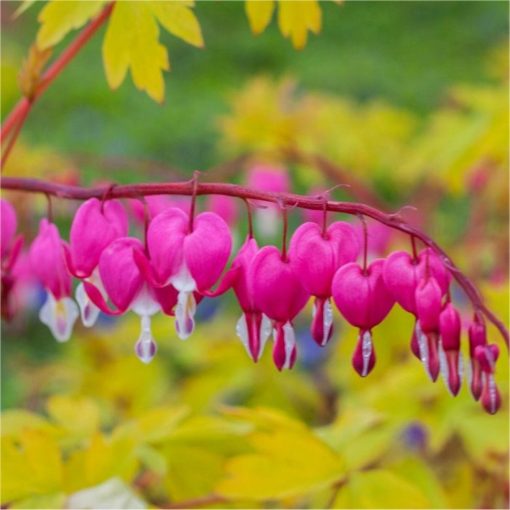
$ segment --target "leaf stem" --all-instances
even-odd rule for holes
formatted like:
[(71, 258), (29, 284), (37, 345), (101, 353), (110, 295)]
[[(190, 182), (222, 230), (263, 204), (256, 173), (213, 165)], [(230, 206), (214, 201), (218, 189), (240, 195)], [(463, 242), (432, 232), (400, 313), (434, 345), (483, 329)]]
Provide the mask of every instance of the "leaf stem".
[(21, 129), (31, 109), (32, 104), (36, 101), (78, 52), (88, 41), (111, 14), (115, 2), (112, 2), (107, 5), (100, 14), (89, 23), (50, 66), (43, 75), (32, 97), (30, 98), (24, 97), (20, 99), (2, 125), (0, 133), (1, 140), (4, 141), (12, 130), (16, 130), (13, 134), (5, 151), (2, 157), (1, 165), (2, 169)]

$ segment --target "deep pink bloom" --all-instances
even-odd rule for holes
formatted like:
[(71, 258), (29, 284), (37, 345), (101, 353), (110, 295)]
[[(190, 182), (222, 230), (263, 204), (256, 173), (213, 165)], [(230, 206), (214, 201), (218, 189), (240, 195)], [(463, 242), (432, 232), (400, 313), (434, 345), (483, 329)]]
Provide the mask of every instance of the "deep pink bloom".
[(254, 301), (252, 274), (250, 267), (252, 262), (259, 250), (256, 240), (248, 237), (234, 259), (230, 268), (215, 291), (206, 293), (210, 296), (217, 296), (232, 288), (242, 309), (243, 313), (236, 326), (236, 331), (251, 358), (256, 362), (262, 354), (266, 342), (271, 332), (271, 321), (257, 307)]
[(415, 294), (417, 320), (415, 331), (419, 355), (422, 362), (428, 374), (433, 381), (436, 381), (440, 371), (439, 346), (439, 319), (442, 307), (442, 292), (437, 280), (433, 277), (428, 277), (423, 279), (417, 286)]
[[(247, 184), (250, 188), (266, 192), (281, 193), (287, 193), (290, 189), (290, 182), (289, 175), (286, 169), (279, 167), (259, 164), (252, 167), (247, 174)], [(255, 202), (259, 207), (256, 208), (254, 214), (254, 222), (257, 230), (264, 238), (270, 238), (275, 235), (279, 227), (279, 221), (280, 210), (278, 204), (263, 202)]]
[(40, 320), (48, 326), (58, 341), (65, 341), (69, 339), (75, 322), (79, 314), (77, 304), (70, 298), (71, 292), (71, 276), (68, 271), (65, 261), (62, 243), (57, 227), (45, 219), (41, 219), (39, 231), (30, 248), (30, 261), (34, 274), (48, 292), (48, 297), (39, 314)]
[(259, 164), (252, 167), (247, 174), (247, 184), (249, 187), (264, 191), (277, 192), (288, 192), (290, 188), (290, 181), (288, 173), (284, 168), (262, 164)]
[(0, 241), (1, 261), (1, 281), (2, 317), (7, 320), (11, 319), (14, 313), (15, 308), (13, 301), (12, 293), (16, 285), (16, 277), (14, 270), (22, 248), (23, 242), (23, 235), (16, 236), (17, 224), (16, 212), (10, 203), (4, 199), (0, 199), (1, 212), (1, 237)]
[(190, 233), (189, 215), (178, 209), (172, 208), (157, 215), (150, 223), (147, 234), (147, 243), (152, 271), (147, 276), (157, 286), (173, 285), (179, 293), (176, 311), (176, 328), (179, 336), (184, 339), (192, 333), (194, 326), (194, 315), (196, 306), (195, 291), (202, 293), (211, 288), (219, 278), (225, 267), (231, 252), (232, 242), (230, 231), (224, 220), (216, 214), (208, 212), (197, 215), (193, 223), (193, 229)]
[[(151, 332), (151, 316), (158, 312), (162, 308), (169, 313), (175, 304), (176, 298), (172, 304), (172, 296), (176, 297), (176, 292), (171, 289), (160, 290), (158, 295), (144, 277), (134, 259), (134, 252), (143, 252), (143, 246), (139, 239), (124, 237), (114, 240), (102, 253), (99, 260), (99, 270), (100, 280), (104, 288), (104, 293), (88, 281), (83, 284), (89, 297), (100, 310), (111, 315), (120, 315), (130, 310), (141, 317), (141, 334), (135, 346), (135, 351), (138, 357), (145, 363), (150, 362), (156, 353), (156, 344)], [(105, 300), (104, 295), (108, 296), (115, 308), (109, 307)], [(162, 307), (160, 300), (164, 303)]]
[(480, 319), (478, 315), (475, 315), (474, 319), (470, 324), (468, 328), (471, 375), (471, 382), (470, 386), (473, 397), (477, 400), (480, 398), (482, 391), (482, 377), (480, 365), (476, 357), (475, 352), (477, 347), (487, 345), (487, 335), (485, 323)]
[(12, 246), (17, 228), (17, 219), (15, 211), (12, 205), (7, 201), (3, 199), (0, 199), (1, 227), (0, 249), (2, 262), (7, 258)]
[(210, 195), (206, 203), (205, 207), (207, 211), (214, 213), (218, 215), (230, 226), (234, 224), (237, 218), (238, 213), (237, 202), (233, 197), (221, 195)]
[[(402, 251), (398, 251), (389, 255), (385, 263), (383, 275), (388, 288), (402, 308), (411, 313), (417, 318), (411, 341), (411, 350), (422, 362), (431, 378), (435, 380), (439, 372), (438, 333), (438, 326), (441, 297), (447, 293), (451, 278), (450, 274), (441, 260), (430, 248), (426, 248), (419, 253), (416, 261), (409, 253)], [(418, 320), (418, 310), (416, 298), (418, 285), (426, 281), (428, 275), (434, 279), (435, 299), (435, 305), (434, 309), (428, 309), (425, 303), (422, 303), (422, 324)], [(427, 318), (434, 323), (428, 327)], [(424, 293), (422, 298), (427, 299)], [(425, 329), (422, 328), (425, 322)]]
[(148, 218), (146, 219), (150, 220), (165, 210), (172, 208), (178, 208), (184, 211), (188, 211), (190, 206), (190, 200), (188, 197), (184, 197), (164, 195), (149, 195), (144, 198), (144, 202), (138, 199), (130, 199), (128, 203), (135, 220), (141, 224), (143, 224), (145, 220), (146, 208), (147, 206)]
[(387, 289), (382, 276), (384, 259), (377, 259), (370, 264), (366, 270), (355, 263), (346, 264), (337, 271), (333, 279), (332, 290), (334, 300), (338, 308), (348, 322), (360, 329), (357, 346), (352, 360), (354, 369), (363, 377), (369, 374), (376, 362), (371, 329), (383, 321), (393, 306), (395, 301)]
[(102, 252), (113, 240), (127, 235), (128, 229), (128, 218), (123, 206), (118, 200), (109, 200), (102, 203), (97, 198), (92, 198), (83, 203), (78, 209), (75, 215), (71, 226), (70, 235), (69, 257), (70, 271), (78, 278), (88, 278), (97, 266)]
[(499, 356), (499, 348), (494, 344), (490, 344), (488, 345), (480, 345), (475, 348), (475, 356), (480, 366), (482, 374), (482, 386), (481, 401), (484, 408), (489, 414), (495, 414), (501, 405), (501, 397), (494, 378), (495, 368), (495, 364)]
[(252, 280), (253, 300), (255, 307), (274, 321), (273, 339), (274, 337), (273, 359), (278, 369), (290, 368), (294, 365), (297, 353), (295, 335), (292, 325), (292, 321), (305, 305), (309, 297), (309, 293), (303, 288), (298, 277), (292, 269), (288, 257), (284, 261), (280, 252), (275, 246), (264, 246), (255, 256), (251, 264), (248, 278)]
[(439, 328), (440, 332), (439, 354), (440, 366), (442, 375), (449, 390), (454, 396), (458, 394), (461, 384), (462, 362), (462, 357), (460, 351), (461, 325), (461, 320), (459, 312), (451, 303), (447, 303), (440, 314)]
[(417, 312), (416, 307), (415, 293), (419, 282), (423, 280), (427, 274), (435, 278), (440, 288), (443, 296), (447, 292), (451, 278), (448, 271), (440, 259), (429, 247), (420, 252), (416, 261), (413, 258), (409, 253), (402, 251), (397, 251), (390, 254), (385, 261), (383, 274), (386, 285), (388, 289), (402, 308), (416, 316)]
[[(83, 203), (77, 210), (72, 223), (70, 233), (70, 246), (64, 245), (67, 265), (70, 272), (79, 279), (86, 279), (102, 290), (102, 286), (97, 269), (99, 259), (104, 249), (115, 239), (126, 236), (128, 232), (128, 219), (124, 208), (118, 200), (109, 200), (102, 203), (97, 198), (92, 198)], [(76, 290), (75, 296), (80, 308), (82, 323), (89, 328), (95, 323), (99, 314), (99, 310), (89, 299), (81, 281)]]
[(333, 315), (330, 301), (332, 280), (338, 268), (356, 259), (360, 250), (358, 239), (351, 225), (339, 221), (334, 223), (323, 233), (321, 227), (315, 223), (308, 222), (301, 225), (295, 232), (291, 239), (289, 251), (292, 269), (299, 278), (302, 285), (311, 295), (315, 297), (312, 327), (312, 336), (318, 345), (324, 346), (331, 337), (333, 332)]

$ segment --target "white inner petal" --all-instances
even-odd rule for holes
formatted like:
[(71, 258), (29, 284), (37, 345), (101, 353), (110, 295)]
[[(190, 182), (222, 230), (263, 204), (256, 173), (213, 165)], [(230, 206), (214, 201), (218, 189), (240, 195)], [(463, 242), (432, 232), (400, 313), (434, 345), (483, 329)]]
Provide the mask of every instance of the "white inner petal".
[(371, 334), (366, 330), (363, 335), (362, 342), (362, 355), (363, 363), (362, 376), (365, 377), (368, 375), (370, 361), (373, 349), (372, 343), (372, 339)]
[(196, 283), (189, 271), (185, 263), (183, 263), (180, 268), (178, 272), (170, 278), (169, 282), (174, 286), (177, 291), (182, 291), (191, 292), (196, 290)]
[(39, 313), (39, 317), (41, 321), (48, 326), (56, 340), (60, 342), (65, 342), (70, 338), (74, 324), (79, 315), (78, 305), (68, 296), (57, 301), (52, 294), (48, 291), (46, 300)]
[(148, 288), (147, 284), (144, 284), (142, 288), (131, 305), (132, 311), (138, 315), (142, 316), (151, 316), (160, 311), (160, 306), (158, 302), (154, 299)]
[(92, 327), (95, 323), (99, 315), (100, 310), (90, 299), (84, 288), (84, 284), (80, 282), (76, 289), (75, 298), (79, 306), (81, 319), (82, 322), (85, 327)]
[(149, 363), (154, 357), (156, 353), (157, 349), (157, 345), (153, 337), (151, 330), (151, 320), (149, 316), (141, 316), (141, 330), (139, 338), (135, 346), (135, 351), (140, 360), (145, 363)]
[(183, 340), (188, 338), (194, 330), (194, 317), (196, 310), (196, 302), (192, 291), (180, 291), (175, 309), (175, 320), (177, 335)]
[(423, 364), (430, 379), (433, 380), (432, 376), (429, 369), (429, 357), (428, 340), (426, 336), (422, 331), (418, 320), (416, 323), (416, 336), (418, 344), (420, 357), (422, 364)]
[(438, 349), (439, 360), (440, 366), (440, 371), (441, 375), (446, 387), (450, 393), (452, 393), (449, 384), (449, 368), (447, 358), (441, 342), (439, 342)]
[(239, 319), (236, 324), (236, 334), (240, 339), (246, 350), (249, 356), (252, 357), (249, 346), (249, 336), (247, 323), (245, 314), (243, 313)]
[(260, 327), (260, 344), (261, 342), (260, 354), (262, 355), (265, 345), (271, 334), (272, 328), (272, 321), (264, 314), (262, 314), (262, 319)]
[[(291, 364), (292, 356), (296, 343), (294, 330), (290, 322), (286, 322), (283, 327), (284, 335), (285, 358), (285, 362), (282, 368), (287, 369), (291, 368)], [(276, 329), (274, 333), (276, 335)]]
[(486, 380), (488, 385), (490, 408), (491, 413), (493, 414), (496, 412), (497, 402), (497, 389), (495, 381), (493, 374), (485, 373)]

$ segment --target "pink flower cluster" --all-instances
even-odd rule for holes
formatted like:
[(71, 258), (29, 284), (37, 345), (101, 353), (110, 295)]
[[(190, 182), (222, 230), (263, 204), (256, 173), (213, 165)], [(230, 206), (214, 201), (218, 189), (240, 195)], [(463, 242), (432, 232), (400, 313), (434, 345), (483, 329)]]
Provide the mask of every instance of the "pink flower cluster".
[[(273, 336), (273, 359), (277, 369), (292, 368), (298, 356), (293, 321), (313, 296), (312, 337), (318, 345), (325, 346), (333, 335), (333, 302), (347, 321), (360, 330), (352, 361), (353, 367), (363, 378), (372, 371), (376, 362), (372, 330), (382, 322), (396, 303), (416, 318), (410, 347), (434, 382), (441, 373), (450, 392), (455, 396), (460, 390), (463, 368), (461, 352), (461, 316), (449, 298), (450, 274), (440, 258), (428, 247), (414, 257), (401, 250), (367, 264), (363, 240), (348, 222), (337, 221), (322, 227), (317, 222), (305, 222), (293, 233), (288, 250), (270, 246), (259, 247), (255, 238), (248, 236), (222, 278), (232, 251), (232, 236), (226, 221), (216, 213), (204, 212), (194, 216), (177, 207), (164, 207), (148, 221), (144, 243), (130, 235), (127, 214), (120, 201), (89, 199), (80, 206), (72, 222), (69, 243), (63, 241), (56, 226), (45, 219), (41, 221), (39, 231), (29, 250), (30, 263), (38, 279), (47, 291), (47, 298), (39, 313), (40, 318), (50, 329), (57, 340), (66, 342), (79, 315), (86, 327), (92, 327), (101, 311), (111, 316), (132, 311), (141, 317), (141, 330), (134, 351), (143, 362), (150, 362), (158, 349), (151, 331), (151, 317), (159, 312), (175, 317), (176, 334), (183, 340), (193, 333), (195, 310), (202, 298), (218, 296), (232, 289), (243, 311), (235, 330), (253, 361), (260, 359), (269, 336)], [(488, 343), (483, 318), (476, 314), (468, 328), (470, 361), (468, 368), (471, 392), (489, 413), (495, 413), (502, 403), (494, 378), (495, 364), (499, 353), (496, 345)], [(8, 301), (8, 286), (13, 277), (11, 269), (20, 251), (21, 239), (16, 237), (16, 216), (11, 205), (2, 199), (2, 301)], [(80, 281), (75, 292), (76, 302), (71, 298), (72, 276)], [(356, 263), (363, 250), (363, 264)]]

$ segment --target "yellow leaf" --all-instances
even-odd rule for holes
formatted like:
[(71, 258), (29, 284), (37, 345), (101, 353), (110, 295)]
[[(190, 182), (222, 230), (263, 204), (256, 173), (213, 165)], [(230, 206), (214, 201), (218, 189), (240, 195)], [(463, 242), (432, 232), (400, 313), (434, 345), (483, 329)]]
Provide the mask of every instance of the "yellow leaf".
[(81, 437), (85, 437), (90, 435), (98, 429), (100, 424), (99, 409), (93, 400), (85, 397), (73, 397), (57, 395), (50, 398), (47, 403), (47, 408), (51, 417), (65, 429), (71, 432), (73, 436)]
[(379, 469), (369, 471), (353, 473), (346, 484), (341, 487), (332, 508), (357, 508), (361, 509), (380, 508), (430, 508), (430, 501), (424, 495), (420, 489), (414, 486), (409, 482), (388, 471)]
[(63, 39), (67, 33), (82, 26), (99, 12), (102, 6), (106, 3), (104, 0), (92, 1), (81, 1), (77, 2), (53, 0), (45, 5), (39, 14), (38, 19), (41, 24), (37, 36), (37, 45), (42, 50), (55, 45)]
[(260, 34), (266, 29), (270, 22), (272, 17), (275, 5), (274, 0), (246, 0), (245, 5), (246, 14), (252, 31), (255, 34)]
[(130, 69), (134, 84), (138, 89), (146, 91), (150, 97), (159, 102), (164, 100), (164, 83), (161, 71), (170, 69), (166, 48), (158, 42), (159, 29), (148, 2), (117, 2), (114, 7), (103, 44), (103, 58), (107, 80), (110, 87), (115, 89), (122, 83), (129, 68)]
[(216, 489), (217, 493), (229, 498), (241, 498), (260, 501), (290, 497), (309, 493), (327, 487), (342, 477), (344, 472), (340, 458), (325, 444), (307, 430), (301, 431), (283, 428), (271, 433), (257, 433), (252, 435), (251, 444), (256, 452), (237, 456), (227, 463), (228, 478), (220, 482)]
[(317, 35), (321, 28), (321, 10), (318, 4), (317, 0), (313, 0), (293, 1), (279, 1), (278, 23), (281, 31), (284, 36), (290, 38), (295, 49), (302, 49), (306, 45), (308, 29)]
[(42, 430), (25, 429), (20, 434), (18, 439), (2, 438), (2, 501), (10, 501), (33, 496), (39, 494), (45, 494), (59, 491), (62, 483), (62, 464), (59, 448), (53, 436)]
[(172, 34), (190, 44), (199, 47), (203, 47), (204, 43), (199, 23), (195, 15), (191, 9), (193, 2), (182, 0), (163, 2), (150, 2), (150, 7), (153, 13), (164, 28)]
[(2, 412), (2, 419), (1, 436), (10, 436), (17, 438), (26, 429), (33, 429), (42, 430), (48, 434), (57, 435), (58, 433), (57, 429), (42, 417), (31, 412), (20, 409), (13, 409)]

